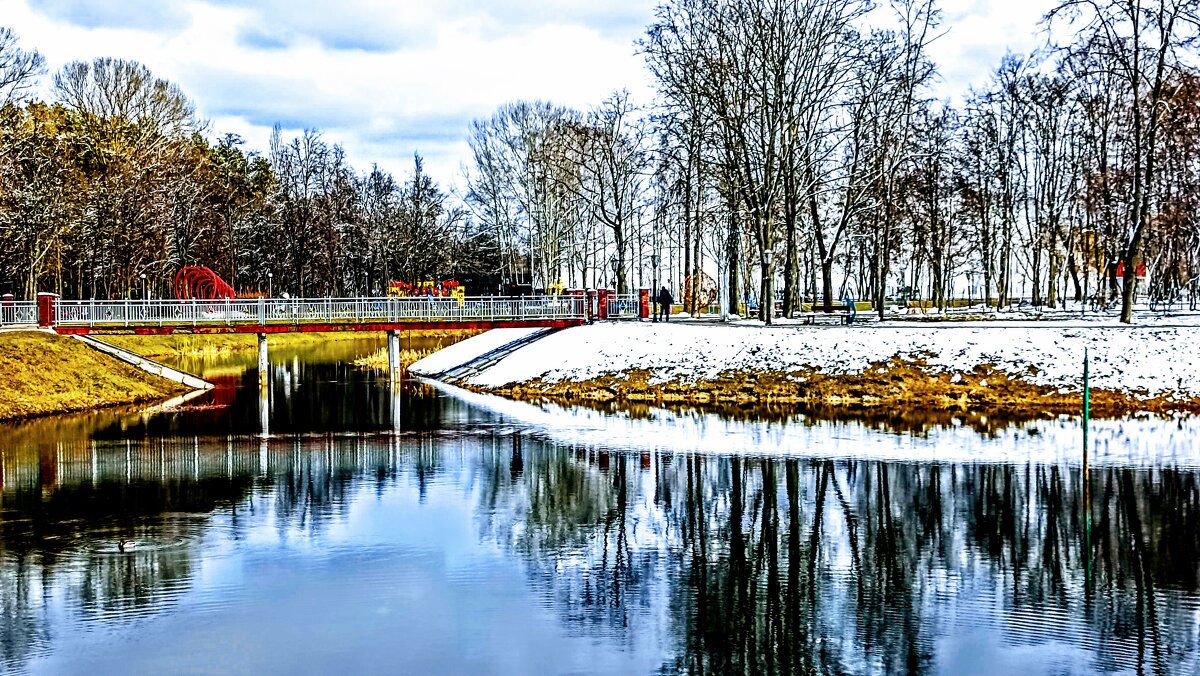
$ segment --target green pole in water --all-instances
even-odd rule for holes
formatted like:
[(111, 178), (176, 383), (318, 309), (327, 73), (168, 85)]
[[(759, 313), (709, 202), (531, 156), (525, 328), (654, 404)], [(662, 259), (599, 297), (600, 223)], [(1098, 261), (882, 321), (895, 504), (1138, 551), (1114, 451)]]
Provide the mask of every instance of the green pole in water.
[(1089, 359), (1088, 348), (1085, 347), (1083, 370), (1083, 406), (1082, 410), (1083, 420), (1083, 456), (1085, 471), (1087, 467), (1089, 445), (1090, 394), (1089, 377)]
[(1089, 463), (1089, 437), (1090, 403), (1089, 362), (1088, 350), (1085, 346), (1083, 370), (1083, 403), (1082, 407), (1083, 427), (1083, 499), (1085, 539), (1086, 586), (1090, 591), (1091, 583), (1090, 528), (1090, 486)]

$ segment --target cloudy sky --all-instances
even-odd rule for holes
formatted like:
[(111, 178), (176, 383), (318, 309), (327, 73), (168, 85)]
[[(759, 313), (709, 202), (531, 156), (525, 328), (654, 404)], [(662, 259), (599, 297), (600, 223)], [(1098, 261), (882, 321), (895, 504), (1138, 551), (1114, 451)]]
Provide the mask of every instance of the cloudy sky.
[[(506, 100), (541, 98), (586, 110), (616, 89), (627, 88), (638, 101), (648, 102), (653, 89), (634, 44), (651, 20), (656, 0), (175, 0), (0, 0), (0, 24), (14, 29), (24, 47), (42, 51), (52, 72), (69, 62), (107, 56), (138, 60), (184, 89), (215, 132), (241, 134), (253, 148), (265, 149), (271, 127), (278, 121), (288, 132), (314, 127), (345, 148), (353, 164), (364, 170), (373, 162), (399, 175), (409, 174), (413, 152), (421, 152), (433, 177), (444, 185), (461, 184), (461, 166), (470, 160), (465, 141), (470, 120), (488, 116)], [(957, 96), (971, 83), (984, 80), (1006, 50), (1026, 51), (1041, 43), (1037, 21), (1054, 0), (943, 0), (944, 34), (931, 47), (941, 68), (944, 96)]]

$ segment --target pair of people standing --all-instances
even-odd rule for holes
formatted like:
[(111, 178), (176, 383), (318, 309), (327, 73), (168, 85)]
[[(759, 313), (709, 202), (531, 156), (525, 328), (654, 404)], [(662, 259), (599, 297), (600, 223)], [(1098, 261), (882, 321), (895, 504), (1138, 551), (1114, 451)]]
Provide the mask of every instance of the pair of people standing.
[(661, 321), (669, 321), (671, 305), (673, 304), (673, 298), (671, 294), (664, 285), (658, 293), (656, 298), (658, 309), (656, 316), (656, 320), (661, 319)]

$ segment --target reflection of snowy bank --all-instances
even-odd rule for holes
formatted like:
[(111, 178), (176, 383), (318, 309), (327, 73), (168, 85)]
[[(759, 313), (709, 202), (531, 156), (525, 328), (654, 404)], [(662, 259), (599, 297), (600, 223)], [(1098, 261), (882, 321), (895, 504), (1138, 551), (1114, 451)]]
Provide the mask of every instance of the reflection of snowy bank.
[[(1079, 419), (1045, 420), (1001, 428), (985, 436), (968, 427), (937, 427), (918, 434), (884, 432), (859, 423), (800, 419), (790, 423), (733, 421), (711, 414), (686, 415), (655, 408), (647, 419), (600, 412), (591, 409), (531, 404), (470, 392), (437, 382), (433, 386), (470, 404), (500, 415), (503, 421), (558, 443), (630, 451), (729, 453), (778, 457), (837, 458), (914, 462), (1081, 463), (1081, 429)], [(1097, 466), (1151, 466), (1200, 467), (1200, 417), (1092, 421), (1092, 463)]]
[[(887, 323), (853, 327), (835, 326), (813, 327), (691, 324), (605, 323), (568, 329), (546, 336), (468, 378), (466, 383), (487, 388), (536, 380), (577, 382), (632, 369), (648, 369), (654, 382), (709, 380), (729, 371), (793, 372), (814, 369), (833, 374), (858, 374), (872, 364), (897, 356), (922, 360), (935, 370), (965, 372), (987, 363), (1002, 371), (1020, 375), (1031, 383), (1079, 391), (1085, 346), (1091, 355), (1093, 386), (1102, 389), (1200, 397), (1200, 325), (1126, 326), (1109, 323), (1065, 322), (971, 322), (935, 324)], [(414, 373), (437, 374), (493, 349), (504, 335), (493, 331), (454, 346), (456, 350), (437, 353), (413, 366)]]

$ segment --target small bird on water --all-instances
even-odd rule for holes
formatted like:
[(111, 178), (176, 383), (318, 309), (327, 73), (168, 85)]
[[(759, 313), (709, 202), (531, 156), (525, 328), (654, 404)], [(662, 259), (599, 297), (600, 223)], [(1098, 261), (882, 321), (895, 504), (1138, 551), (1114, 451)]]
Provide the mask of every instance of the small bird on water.
[(118, 545), (119, 552), (125, 553), (127, 544), (131, 544), (132, 541), (124, 539), (120, 539)]

